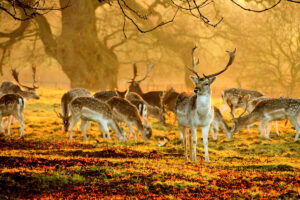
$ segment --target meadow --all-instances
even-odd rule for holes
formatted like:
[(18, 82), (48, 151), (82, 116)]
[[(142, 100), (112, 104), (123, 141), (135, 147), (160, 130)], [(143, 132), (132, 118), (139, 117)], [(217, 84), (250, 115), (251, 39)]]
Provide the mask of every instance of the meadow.
[[(277, 136), (272, 126), (269, 141), (260, 136), (256, 125), (251, 128), (249, 133), (245, 128), (234, 135), (233, 139), (227, 140), (224, 133), (219, 133), (218, 140), (213, 142), (211, 134), (208, 139), (210, 163), (204, 163), (204, 153), (201, 130), (198, 130), (197, 163), (185, 162), (183, 154), (183, 147), (173, 115), (169, 113), (166, 120), (168, 125), (164, 126), (154, 119), (150, 119), (154, 131), (150, 142), (144, 142), (141, 138), (137, 141), (131, 140), (123, 143), (118, 141), (112, 132), (112, 140), (104, 141), (96, 124), (92, 123), (87, 132), (89, 140), (84, 142), (79, 127), (74, 130), (72, 143), (68, 139), (69, 133), (62, 133), (61, 122), (53, 110), (54, 105), (59, 112), (60, 99), (65, 90), (57, 89), (39, 89), (40, 100), (30, 100), (26, 102), (25, 112), (25, 139), (20, 139), (20, 127), (19, 122), (12, 126), (11, 136), (0, 135), (0, 199), (146, 199), (253, 199), (300, 199), (300, 141), (294, 143), (295, 130), (291, 124), (284, 121), (279, 122), (280, 136)], [(165, 135), (171, 139), (165, 146), (159, 148), (158, 144)], [(213, 104), (220, 108), (222, 104), (221, 99), (214, 98)], [(230, 126), (232, 126), (228, 112), (224, 112), (225, 117)]]

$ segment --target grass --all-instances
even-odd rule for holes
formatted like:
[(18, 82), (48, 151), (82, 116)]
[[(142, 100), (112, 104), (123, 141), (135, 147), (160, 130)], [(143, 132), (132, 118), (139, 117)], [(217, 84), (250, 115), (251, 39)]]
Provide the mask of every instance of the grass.
[[(81, 132), (75, 128), (72, 142), (68, 141), (68, 133), (62, 133), (61, 122), (53, 111), (53, 106), (58, 107), (60, 103), (60, 98), (65, 91), (61, 90), (40, 89), (41, 98), (39, 101), (31, 100), (26, 102), (25, 115), (25, 139), (19, 139), (19, 124), (13, 125), (10, 138), (3, 134), (0, 138), (0, 199), (127, 199), (213, 199), (217, 198), (226, 199), (262, 198), (287, 199), (300, 199), (300, 142), (292, 142), (296, 132), (290, 123), (279, 122), (280, 137), (276, 135), (272, 126), (269, 142), (258, 135), (257, 125), (251, 128), (250, 133), (245, 129), (234, 135), (232, 140), (225, 139), (225, 133), (220, 133), (217, 141), (213, 141), (209, 135), (209, 149), (210, 163), (204, 163), (204, 151), (202, 142), (201, 129), (198, 130), (197, 163), (185, 162), (183, 155), (183, 148), (177, 127), (171, 128), (174, 121), (174, 115), (170, 114), (167, 120), (168, 125), (164, 127), (154, 119), (150, 119), (153, 130), (153, 136), (149, 142), (131, 140), (124, 143), (117, 141), (115, 134), (111, 132), (112, 140), (104, 141), (95, 124), (87, 131), (89, 141), (83, 141)], [(159, 147), (158, 144), (165, 135), (171, 139), (164, 147)], [(220, 107), (221, 99), (213, 99), (213, 103)], [(231, 125), (229, 114), (225, 113), (226, 121)]]

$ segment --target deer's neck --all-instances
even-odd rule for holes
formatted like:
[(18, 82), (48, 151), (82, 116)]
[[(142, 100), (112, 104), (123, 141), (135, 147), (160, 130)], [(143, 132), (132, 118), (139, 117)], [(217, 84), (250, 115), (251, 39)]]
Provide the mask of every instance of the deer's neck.
[(250, 114), (240, 117), (238, 121), (239, 127), (242, 127), (253, 124), (255, 122), (260, 120), (258, 115), (259, 114), (255, 112), (251, 112)]
[(199, 113), (207, 111), (211, 109), (211, 97), (210, 93), (208, 94), (200, 95), (196, 95), (196, 106), (195, 104), (198, 113), (201, 112)]

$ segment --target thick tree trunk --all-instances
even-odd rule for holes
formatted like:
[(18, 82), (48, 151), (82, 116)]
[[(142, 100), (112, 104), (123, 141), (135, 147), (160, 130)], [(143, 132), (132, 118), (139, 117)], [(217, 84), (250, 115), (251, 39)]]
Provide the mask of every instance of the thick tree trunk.
[[(83, 1), (71, 0), (71, 6), (63, 10), (62, 11), (62, 31), (60, 36), (55, 40), (51, 34), (51, 30), (47, 30), (49, 25), (45, 18), (41, 17), (37, 19), (40, 29), (41, 38), (44, 43), (46, 51), (49, 55), (55, 58), (61, 65), (63, 70), (70, 80), (72, 88), (80, 87), (90, 89), (112, 89), (117, 87), (117, 80), (119, 63), (116, 54), (102, 44), (98, 39), (96, 25), (95, 6), (94, 1)], [(67, 5), (68, 0), (60, 0), (61, 6)]]

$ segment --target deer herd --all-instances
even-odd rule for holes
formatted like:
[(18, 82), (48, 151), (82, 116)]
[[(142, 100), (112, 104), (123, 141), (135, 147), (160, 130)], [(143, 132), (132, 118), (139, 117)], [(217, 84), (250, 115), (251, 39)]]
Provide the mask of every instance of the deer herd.
[[(109, 128), (110, 127), (120, 141), (125, 141), (133, 137), (137, 140), (140, 132), (143, 139), (147, 141), (151, 138), (152, 134), (151, 124), (148, 123), (148, 116), (155, 118), (165, 126), (165, 112), (173, 112), (177, 118), (179, 132), (184, 145), (184, 154), (186, 160), (196, 161), (197, 131), (197, 127), (202, 127), (202, 132), (205, 155), (205, 161), (209, 163), (208, 146), (208, 136), (209, 130), (212, 134), (213, 140), (217, 140), (217, 138), (220, 126), (225, 133), (227, 138), (231, 139), (235, 133), (243, 127), (249, 127), (256, 122), (260, 122), (258, 128), (260, 135), (269, 140), (271, 122), (275, 122), (277, 135), (279, 135), (277, 123), (277, 120), (289, 120), (296, 130), (295, 143), (298, 139), (300, 130), (298, 119), (300, 112), (300, 100), (292, 98), (273, 98), (265, 96), (260, 92), (238, 88), (232, 88), (222, 91), (222, 98), (225, 106), (220, 110), (215, 106), (212, 105), (211, 96), (211, 87), (217, 76), (225, 72), (233, 62), (235, 57), (235, 50), (231, 52), (227, 51), (229, 55), (229, 60), (224, 69), (216, 73), (201, 76), (195, 71), (195, 66), (199, 64), (199, 59), (194, 59), (194, 53), (197, 47), (196, 45), (192, 50), (192, 67), (185, 67), (195, 75), (190, 77), (195, 84), (194, 93), (185, 92), (179, 93), (172, 89), (165, 91), (156, 91), (144, 92), (140, 86), (141, 82), (147, 78), (152, 69), (152, 65), (148, 65), (146, 74), (141, 80), (136, 80), (137, 76), (137, 69), (136, 64), (133, 64), (133, 77), (130, 81), (129, 89), (125, 91), (102, 91), (98, 92), (93, 95), (87, 90), (82, 88), (71, 89), (62, 96), (61, 101), (61, 114), (54, 109), (58, 117), (62, 119), (64, 133), (70, 131), (69, 140), (72, 140), (72, 133), (75, 125), (81, 120), (80, 128), (82, 132), (84, 140), (88, 139), (86, 132), (89, 122), (92, 121), (97, 123), (104, 139), (111, 139)], [(21, 132), (20, 137), (24, 137), (24, 127), (25, 123), (23, 111), (25, 104), (25, 100), (32, 99), (39, 99), (36, 77), (36, 67), (32, 66), (33, 78), (33, 86), (29, 87), (20, 83), (19, 78), (19, 73), (14, 69), (12, 69), (12, 75), (17, 84), (8, 81), (2, 82), (0, 90), (0, 117), (1, 123), (0, 132), (4, 133), (4, 128), (7, 124), (8, 135), (10, 135), (10, 127), (12, 116), (21, 123)], [(233, 122), (232, 127), (229, 127), (222, 114), (227, 108), (230, 108), (230, 115)], [(241, 115), (235, 117), (235, 110), (239, 108), (244, 110)], [(127, 136), (124, 127), (124, 123), (128, 128), (129, 133)], [(6, 125), (4, 122), (3, 117), (8, 117)]]

